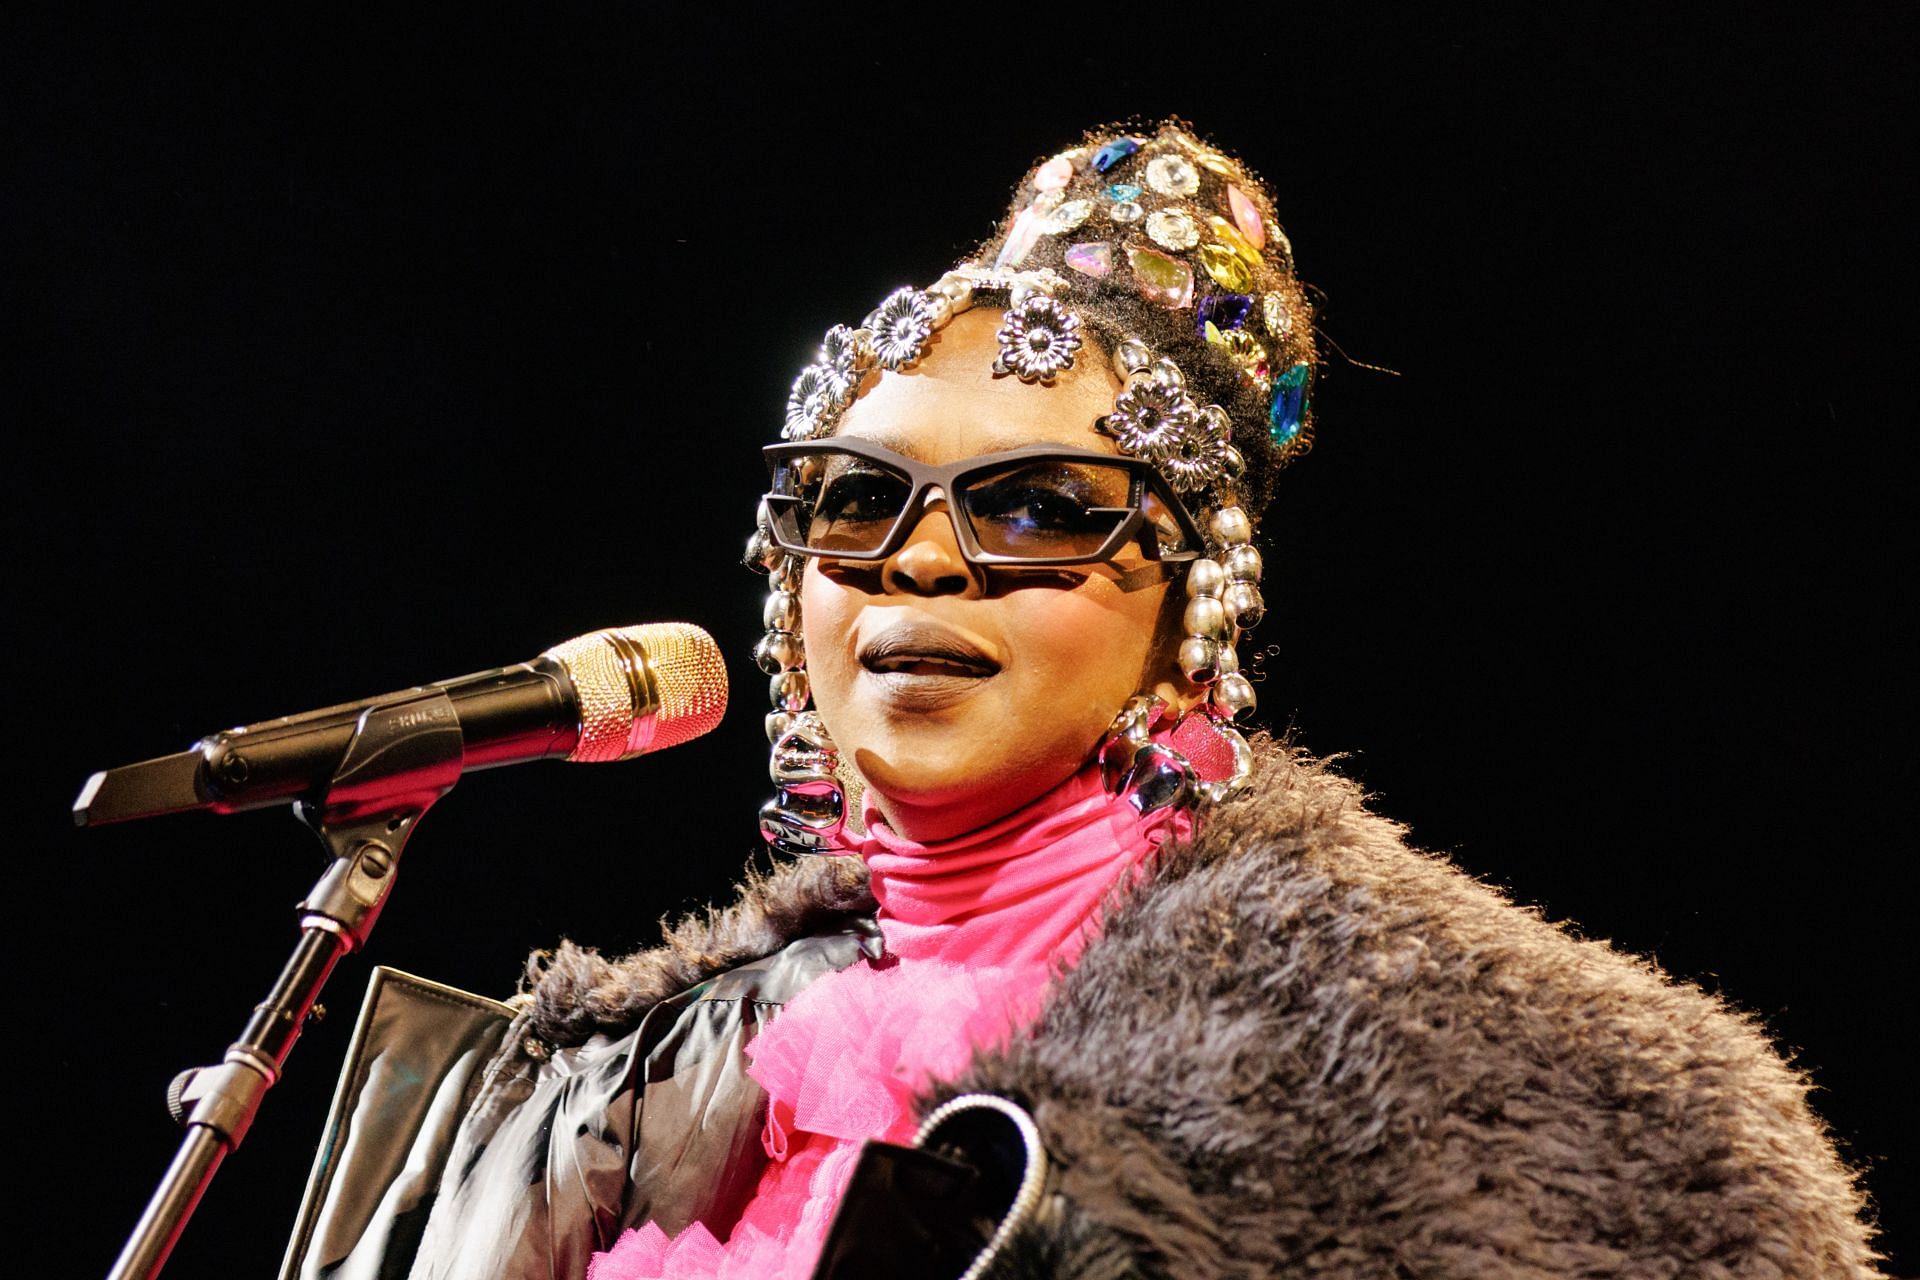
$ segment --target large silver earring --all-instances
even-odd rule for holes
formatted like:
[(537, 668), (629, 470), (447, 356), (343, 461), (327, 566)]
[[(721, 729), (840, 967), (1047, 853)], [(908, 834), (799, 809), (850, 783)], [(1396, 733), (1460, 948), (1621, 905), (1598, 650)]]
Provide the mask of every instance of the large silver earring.
[[(1166, 702), (1154, 694), (1135, 695), (1117, 715), (1098, 751), (1108, 791), (1125, 797), (1142, 816), (1162, 809), (1220, 802), (1244, 789), (1251, 780), (1253, 757), (1249, 744), (1232, 722), (1251, 714), (1257, 702), (1253, 687), (1240, 669), (1236, 646), (1242, 632), (1260, 622), (1265, 608), (1259, 589), (1261, 558), (1251, 543), (1251, 522), (1241, 507), (1230, 502), (1214, 511), (1208, 521), (1212, 553), (1189, 563), (1185, 584), (1184, 637), (1178, 653), (1179, 675), (1207, 693), (1197, 712), (1205, 722), (1182, 723), (1161, 741), (1152, 732), (1169, 713)], [(1189, 753), (1217, 754), (1222, 744), (1231, 755), (1231, 770), (1227, 777), (1207, 779), (1195, 767)]]
[(756, 661), (769, 676), (772, 707), (764, 724), (772, 747), (769, 771), (777, 792), (759, 811), (761, 834), (777, 851), (792, 855), (845, 853), (842, 839), (848, 814), (848, 800), (838, 777), (838, 751), (819, 716), (809, 708), (811, 692), (802, 637), (799, 588), (804, 558), (783, 553), (771, 539), (766, 506), (762, 501), (746, 557), (749, 566), (769, 574), (769, 592), (762, 615), (767, 632), (755, 647)]
[(827, 855), (847, 852), (843, 839), (847, 816), (847, 797), (838, 777), (838, 753), (817, 713), (806, 711), (793, 715), (784, 733), (773, 744), (769, 768), (777, 793), (761, 807), (759, 818), (761, 834), (777, 851), (791, 855)]
[[(1253, 753), (1244, 736), (1231, 726), (1211, 703), (1204, 703), (1176, 724), (1165, 740), (1154, 740), (1154, 728), (1171, 713), (1165, 701), (1153, 693), (1133, 696), (1115, 718), (1097, 751), (1108, 793), (1125, 798), (1142, 817), (1169, 808), (1195, 808), (1204, 803), (1218, 803), (1248, 786), (1253, 770)], [(1208, 778), (1194, 764), (1193, 757), (1202, 753), (1218, 756), (1223, 748), (1232, 760), (1225, 777)]]

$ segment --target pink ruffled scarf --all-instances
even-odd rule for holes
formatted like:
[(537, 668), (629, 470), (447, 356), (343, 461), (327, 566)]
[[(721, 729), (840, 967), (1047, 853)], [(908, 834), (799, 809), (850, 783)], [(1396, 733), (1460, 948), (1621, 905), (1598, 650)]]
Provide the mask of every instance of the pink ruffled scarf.
[(587, 1280), (638, 1280), (805, 1277), (810, 1274), (865, 1139), (910, 1143), (916, 1129), (911, 1100), (927, 1082), (959, 1074), (977, 1049), (997, 1046), (1037, 1016), (1050, 979), (1073, 964), (1097, 929), (1100, 908), (1115, 885), (1171, 835), (1186, 832), (1188, 818), (1163, 812), (1143, 822), (1126, 801), (1106, 794), (1097, 765), (1090, 765), (1035, 802), (975, 832), (923, 846), (894, 834), (870, 805), (865, 815), (868, 837), (853, 851), (867, 862), (888, 956), (876, 965), (863, 960), (809, 985), (749, 1046), (750, 1074), (770, 1095), (763, 1142), (770, 1161), (752, 1198), (724, 1242), (698, 1221), (671, 1238), (654, 1222), (628, 1232), (590, 1264)]

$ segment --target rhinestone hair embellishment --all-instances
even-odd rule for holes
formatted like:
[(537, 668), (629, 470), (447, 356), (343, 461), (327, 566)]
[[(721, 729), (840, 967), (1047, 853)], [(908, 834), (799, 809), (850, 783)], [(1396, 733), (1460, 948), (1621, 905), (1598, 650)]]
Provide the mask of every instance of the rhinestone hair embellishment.
[(1145, 219), (1145, 230), (1150, 239), (1163, 248), (1175, 251), (1184, 251), (1192, 248), (1199, 242), (1200, 232), (1195, 220), (1183, 210), (1175, 208), (1159, 209)]
[(1093, 210), (1092, 201), (1077, 198), (1058, 205), (1045, 215), (1042, 225), (1043, 233), (1051, 235), (1063, 234), (1075, 230), (1087, 221)]
[(1144, 174), (1147, 185), (1158, 194), (1173, 197), (1192, 197), (1199, 191), (1198, 173), (1193, 164), (1183, 156), (1172, 152), (1156, 155), (1146, 163)]

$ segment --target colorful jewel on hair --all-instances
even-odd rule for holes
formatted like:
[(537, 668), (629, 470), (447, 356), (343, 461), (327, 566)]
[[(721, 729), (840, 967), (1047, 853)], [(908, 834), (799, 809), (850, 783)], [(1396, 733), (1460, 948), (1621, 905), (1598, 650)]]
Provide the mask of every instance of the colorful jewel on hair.
[(1068, 185), (1073, 175), (1073, 166), (1070, 154), (1063, 153), (1050, 159), (1036, 171), (1033, 181), (1035, 189), (1041, 191), (1059, 190)]
[(1224, 289), (1234, 292), (1245, 292), (1252, 283), (1252, 273), (1246, 262), (1229, 247), (1215, 242), (1199, 246), (1198, 255), (1201, 265), (1210, 277)]
[[(1062, 199), (1059, 191), (1045, 192), (1016, 216), (994, 264), (994, 270), (1015, 268), (1025, 259), (1040, 235), (1045, 217)], [(1043, 204), (1044, 197), (1052, 196), (1052, 201)]]
[(1199, 337), (1208, 338), (1207, 329), (1210, 324), (1221, 330), (1239, 329), (1245, 326), (1252, 313), (1254, 301), (1252, 295), (1229, 293), (1215, 293), (1202, 298), (1196, 305), (1196, 331)]
[(1269, 414), (1269, 437), (1276, 447), (1284, 449), (1294, 444), (1300, 437), (1306, 411), (1310, 367), (1304, 363), (1296, 363), (1274, 381), (1274, 396)]
[(1211, 323), (1207, 323), (1204, 336), (1209, 343), (1222, 348), (1243, 378), (1263, 394), (1269, 391), (1272, 379), (1267, 349), (1244, 329), (1221, 330)]
[(1065, 265), (1075, 271), (1093, 278), (1101, 278), (1110, 274), (1113, 268), (1113, 255), (1112, 246), (1105, 242), (1082, 242), (1069, 246), (1063, 256)]
[(1193, 272), (1184, 263), (1152, 249), (1130, 244), (1125, 248), (1141, 297), (1170, 309), (1179, 309), (1190, 304), (1193, 293)]
[(1265, 264), (1261, 254), (1233, 224), (1215, 215), (1208, 218), (1209, 228), (1217, 240), (1231, 250), (1250, 267), (1258, 268)]
[(1124, 137), (1107, 143), (1097, 150), (1091, 160), (1092, 167), (1098, 172), (1105, 173), (1117, 164), (1139, 151), (1142, 144), (1139, 139)]
[(1264, 223), (1253, 201), (1238, 186), (1228, 185), (1229, 206), (1235, 222), (1243, 235), (1256, 251), (1265, 245), (1265, 230)]

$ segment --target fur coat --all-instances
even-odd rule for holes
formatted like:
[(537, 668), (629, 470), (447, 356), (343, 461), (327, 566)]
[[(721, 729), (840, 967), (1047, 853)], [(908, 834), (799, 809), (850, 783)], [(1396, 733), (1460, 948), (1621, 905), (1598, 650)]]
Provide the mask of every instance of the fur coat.
[[(999, 1257), (990, 1275), (1017, 1277), (1501, 1277), (1857, 1277), (1878, 1275), (1860, 1192), (1807, 1104), (1808, 1080), (1784, 1062), (1752, 1019), (1641, 961), (1547, 923), (1441, 859), (1408, 848), (1399, 825), (1366, 811), (1358, 787), (1302, 753), (1264, 742), (1254, 789), (1210, 812), (1196, 841), (1165, 853), (1156, 874), (1129, 892), (1028, 1032), (924, 1099), (926, 1110), (959, 1091), (997, 1092), (1026, 1106), (1044, 1135), (1058, 1191)], [(662, 998), (802, 937), (871, 916), (863, 869), (852, 860), (816, 858), (749, 878), (735, 904), (670, 928), (664, 946), (613, 962), (569, 946), (541, 963), (532, 986), (532, 1025), (556, 1046), (625, 1031)]]

